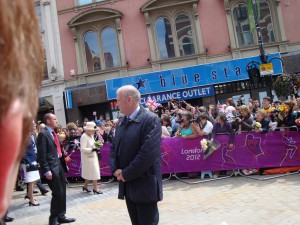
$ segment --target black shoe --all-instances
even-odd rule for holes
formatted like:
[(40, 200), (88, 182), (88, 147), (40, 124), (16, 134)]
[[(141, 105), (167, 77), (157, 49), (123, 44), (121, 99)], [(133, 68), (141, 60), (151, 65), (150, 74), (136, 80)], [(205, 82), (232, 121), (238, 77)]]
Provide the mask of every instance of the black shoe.
[(44, 195), (45, 195), (50, 191), (48, 190), (44, 189), (46, 190), (41, 190), (41, 194)]
[(37, 194), (38, 192), (39, 191), (33, 190), (33, 194)]
[(29, 206), (40, 206), (40, 203), (37, 203), (35, 204), (30, 201), (29, 202)]
[(88, 188), (82, 187), (82, 190), (87, 192), (91, 192)]
[(97, 191), (93, 189), (93, 193), (96, 194), (103, 194), (103, 192), (99, 191), (101, 190)]
[(7, 222), (11, 222), (15, 219), (14, 218), (7, 216), (5, 216), (4, 221)]
[(19, 185), (16, 189), (16, 191), (24, 191), (24, 188), (20, 186)]
[(74, 218), (68, 218), (65, 216), (61, 217), (60, 217), (57, 219), (58, 223), (71, 223), (76, 221), (76, 219)]
[(58, 224), (56, 216), (55, 218), (50, 216), (49, 221), (49, 225), (59, 225), (59, 222)]

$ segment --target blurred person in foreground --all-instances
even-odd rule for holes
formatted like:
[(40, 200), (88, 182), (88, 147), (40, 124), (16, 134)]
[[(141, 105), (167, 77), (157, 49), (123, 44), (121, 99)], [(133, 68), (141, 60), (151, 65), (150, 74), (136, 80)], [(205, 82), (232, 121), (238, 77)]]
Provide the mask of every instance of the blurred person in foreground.
[[(14, 0), (0, 0), (0, 76), (1, 80), (0, 85), (0, 142), (1, 146), (0, 169), (0, 219), (5, 216), (14, 188), (20, 161), (23, 157), (24, 149), (28, 142), (28, 136), (32, 127), (32, 121), (36, 115), (38, 104), (38, 96), (43, 70), (44, 58), (38, 25), (32, 0), (26, 0), (20, 1)], [(6, 126), (9, 120), (10, 125)], [(18, 55), (18, 60), (15, 59)]]
[(110, 163), (112, 172), (119, 182), (119, 190), (118, 199), (125, 199), (127, 207), (132, 224), (137, 225), (156, 225), (159, 221), (159, 215), (157, 202), (161, 200), (163, 196), (162, 191), (161, 160), (161, 138), (162, 132), (160, 118), (153, 113), (148, 111), (139, 105), (140, 99), (140, 93), (134, 86), (130, 85), (120, 87), (117, 91), (117, 104), (121, 112), (125, 115), (120, 121), (116, 128), (115, 137), (111, 146), (110, 157)]

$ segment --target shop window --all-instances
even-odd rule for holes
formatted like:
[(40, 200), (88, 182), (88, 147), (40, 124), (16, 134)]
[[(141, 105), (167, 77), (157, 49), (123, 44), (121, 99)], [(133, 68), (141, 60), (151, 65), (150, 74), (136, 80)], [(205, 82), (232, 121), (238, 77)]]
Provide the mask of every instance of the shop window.
[(78, 69), (79, 73), (87, 73), (110, 69), (117, 68), (125, 64), (125, 58), (121, 58), (121, 55), (125, 55), (124, 53), (120, 18), (122, 17), (122, 14), (112, 9), (103, 9), (99, 8), (90, 10), (89, 10), (73, 18), (68, 24), (72, 31), (76, 47), (76, 56), (79, 62), (79, 67)]

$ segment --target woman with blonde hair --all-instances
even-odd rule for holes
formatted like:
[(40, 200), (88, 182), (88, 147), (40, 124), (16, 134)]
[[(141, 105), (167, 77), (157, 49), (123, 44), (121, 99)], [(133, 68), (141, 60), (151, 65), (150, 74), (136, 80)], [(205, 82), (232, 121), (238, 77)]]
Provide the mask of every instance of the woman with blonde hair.
[(91, 192), (88, 188), (89, 181), (92, 180), (93, 182), (93, 193), (96, 194), (102, 194), (98, 187), (97, 182), (100, 178), (100, 172), (99, 161), (97, 153), (100, 150), (95, 147), (94, 133), (98, 130), (98, 128), (94, 122), (87, 122), (85, 127), (84, 128), (85, 132), (81, 137), (80, 141), (81, 145), (81, 152), (82, 176), (85, 180), (84, 185), (82, 188), (82, 190), (87, 192)]
[(251, 131), (253, 128), (253, 117), (248, 106), (244, 105), (243, 105), (241, 106), (240, 107), (240, 111), (241, 117), (236, 119), (236, 122), (239, 130), (239, 127), (241, 131)]

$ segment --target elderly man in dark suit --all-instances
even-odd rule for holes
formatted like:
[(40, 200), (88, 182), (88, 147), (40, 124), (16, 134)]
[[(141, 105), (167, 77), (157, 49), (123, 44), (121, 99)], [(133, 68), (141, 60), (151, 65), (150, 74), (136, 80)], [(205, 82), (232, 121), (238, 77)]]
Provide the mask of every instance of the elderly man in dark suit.
[(139, 105), (140, 99), (140, 93), (136, 88), (130, 85), (126, 85), (117, 90), (117, 103), (120, 110), (125, 116), (121, 119), (116, 128), (115, 137), (111, 146), (110, 164), (113, 174), (119, 182), (119, 192), (118, 199), (125, 199), (127, 207), (132, 224), (137, 225), (158, 225), (159, 217), (157, 202), (162, 200), (161, 155), (161, 123), (159, 118), (153, 113), (148, 111)]
[(51, 113), (47, 113), (44, 117), (43, 121), (46, 125), (45, 129), (39, 134), (37, 140), (38, 156), (40, 165), (42, 169), (42, 173), (45, 175), (52, 193), (51, 207), (50, 212), (49, 225), (54, 225), (62, 223), (70, 223), (75, 221), (76, 219), (72, 218), (68, 218), (65, 216), (66, 210), (66, 184), (65, 173), (67, 169), (66, 165), (62, 156), (62, 152), (60, 148), (59, 141), (57, 135), (54, 130), (58, 123), (55, 115)]

